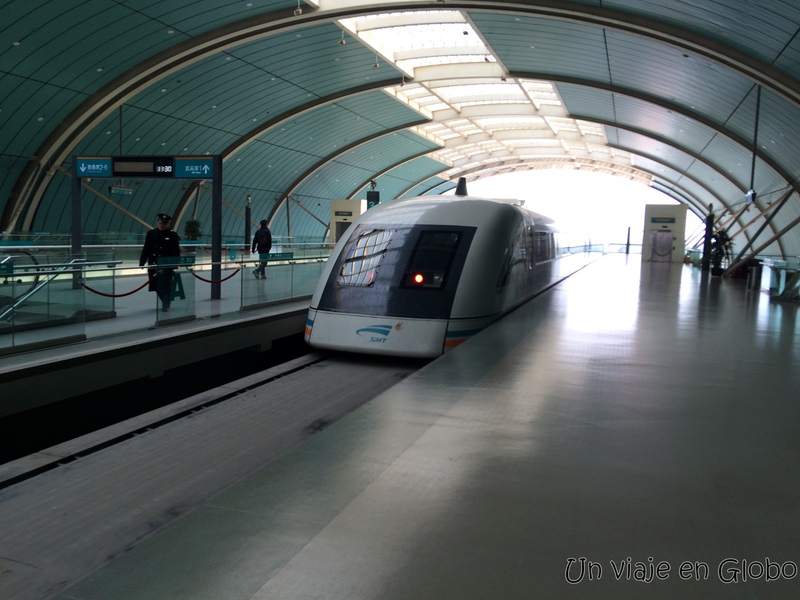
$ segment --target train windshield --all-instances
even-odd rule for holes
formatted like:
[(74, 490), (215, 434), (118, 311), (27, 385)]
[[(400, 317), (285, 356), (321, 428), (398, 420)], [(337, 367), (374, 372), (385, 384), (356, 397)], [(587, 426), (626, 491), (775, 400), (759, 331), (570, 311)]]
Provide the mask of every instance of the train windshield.
[(352, 286), (361, 287), (373, 285), (378, 270), (390, 246), (393, 232), (389, 230), (375, 229), (369, 229), (362, 232), (351, 246), (339, 272), (336, 283), (342, 286)]
[(403, 276), (401, 287), (413, 289), (442, 289), (444, 286), (462, 237), (462, 231), (446, 231), (422, 230), (420, 234), (409, 261), (408, 266)]

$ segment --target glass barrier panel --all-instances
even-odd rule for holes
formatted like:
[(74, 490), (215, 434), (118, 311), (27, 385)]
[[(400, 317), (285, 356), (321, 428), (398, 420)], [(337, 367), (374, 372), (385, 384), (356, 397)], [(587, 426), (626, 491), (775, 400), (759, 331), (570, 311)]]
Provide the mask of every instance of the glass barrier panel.
[(195, 319), (195, 279), (190, 270), (196, 261), (194, 256), (181, 256), (179, 257), (159, 257), (155, 278), (155, 288), (157, 300), (157, 321), (159, 325), (164, 324)]
[(85, 291), (81, 285), (82, 269), (80, 265), (60, 264), (53, 263), (44, 268), (33, 271), (27, 269), (22, 273), (14, 275), (17, 284), (13, 315), (14, 346), (36, 345), (41, 346), (53, 345), (67, 341), (85, 339)]
[[(92, 320), (102, 318), (107, 318), (115, 316), (116, 270), (117, 265), (113, 251), (108, 253), (87, 254), (86, 265), (84, 272), (84, 285), (86, 289), (86, 320)], [(101, 264), (106, 260), (106, 264)]]
[(310, 296), (314, 293), (325, 263), (317, 261), (308, 263), (295, 265), (295, 270), (293, 280), (293, 288), (292, 293), (293, 297), (299, 297)]
[(13, 264), (9, 263), (0, 264), (0, 282), (2, 282), (0, 289), (0, 352), (6, 349), (14, 346), (14, 333), (13, 322), (14, 310), (13, 305), (16, 294), (16, 285), (13, 276)]

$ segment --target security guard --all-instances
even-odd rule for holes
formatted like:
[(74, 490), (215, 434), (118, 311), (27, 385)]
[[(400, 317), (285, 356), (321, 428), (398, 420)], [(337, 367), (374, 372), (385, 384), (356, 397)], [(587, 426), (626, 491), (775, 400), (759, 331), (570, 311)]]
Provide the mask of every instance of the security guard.
[(148, 231), (139, 261), (139, 266), (149, 265), (148, 272), (150, 279), (149, 291), (156, 291), (162, 303), (163, 311), (169, 310), (171, 299), (171, 287), (174, 272), (174, 268), (156, 268), (159, 257), (180, 257), (180, 236), (169, 228), (172, 217), (163, 213), (159, 213), (156, 228)]

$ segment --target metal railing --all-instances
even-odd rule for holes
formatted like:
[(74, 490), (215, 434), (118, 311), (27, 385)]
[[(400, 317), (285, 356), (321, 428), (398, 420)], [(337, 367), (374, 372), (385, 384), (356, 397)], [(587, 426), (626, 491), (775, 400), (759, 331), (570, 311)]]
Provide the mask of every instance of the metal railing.
[[(36, 347), (57, 345), (80, 339), (93, 339), (119, 335), (192, 319), (201, 319), (252, 310), (311, 295), (330, 251), (329, 246), (317, 244), (277, 244), (267, 259), (266, 279), (256, 278), (251, 273), (261, 259), (242, 246), (227, 246), (221, 262), (212, 264), (209, 245), (187, 242), (182, 245), (182, 263), (174, 266), (176, 275), (172, 280), (169, 294), (174, 301), (167, 313), (157, 294), (148, 294), (150, 279), (147, 268), (138, 266), (141, 245), (87, 246), (84, 258), (67, 257), (68, 247), (46, 246), (27, 246), (22, 250), (0, 247), (0, 306), (0, 355), (9, 355)], [(213, 282), (222, 285), (222, 298), (211, 301), (206, 291)], [(221, 267), (222, 281), (211, 280), (212, 267), (217, 264)]]
[[(57, 345), (80, 339), (101, 339), (196, 319), (212, 318), (265, 308), (277, 304), (311, 296), (331, 251), (329, 244), (290, 242), (277, 237), (267, 261), (266, 280), (255, 276), (254, 269), (263, 258), (250, 253), (250, 248), (238, 243), (225, 244), (221, 262), (212, 263), (210, 245), (191, 241), (181, 242), (182, 254), (180, 264), (168, 266), (176, 274), (170, 277), (168, 307), (163, 302), (164, 293), (149, 294), (151, 278), (147, 268), (139, 265), (141, 244), (90, 245), (84, 247), (85, 255), (78, 258), (69, 257), (70, 245), (14, 246), (0, 247), (0, 280), (6, 283), (0, 287), (0, 355), (14, 354), (31, 348)], [(561, 248), (561, 252), (607, 252), (602, 244), (583, 244), (569, 248)], [(221, 286), (221, 298), (212, 300), (209, 288), (214, 284)], [(212, 267), (219, 265), (220, 280), (212, 280)]]

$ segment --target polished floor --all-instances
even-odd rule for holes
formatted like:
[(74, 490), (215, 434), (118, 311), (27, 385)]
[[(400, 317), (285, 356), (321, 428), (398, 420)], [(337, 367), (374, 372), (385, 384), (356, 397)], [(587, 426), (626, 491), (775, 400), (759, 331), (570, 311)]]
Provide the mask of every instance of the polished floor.
[(741, 282), (707, 278), (690, 266), (644, 263), (615, 254), (594, 263), (455, 350), (391, 387), (388, 391), (139, 542), (97, 572), (56, 596), (61, 600), (193, 600), (352, 599), (797, 598), (800, 557), (800, 409), (796, 305), (776, 303)]

